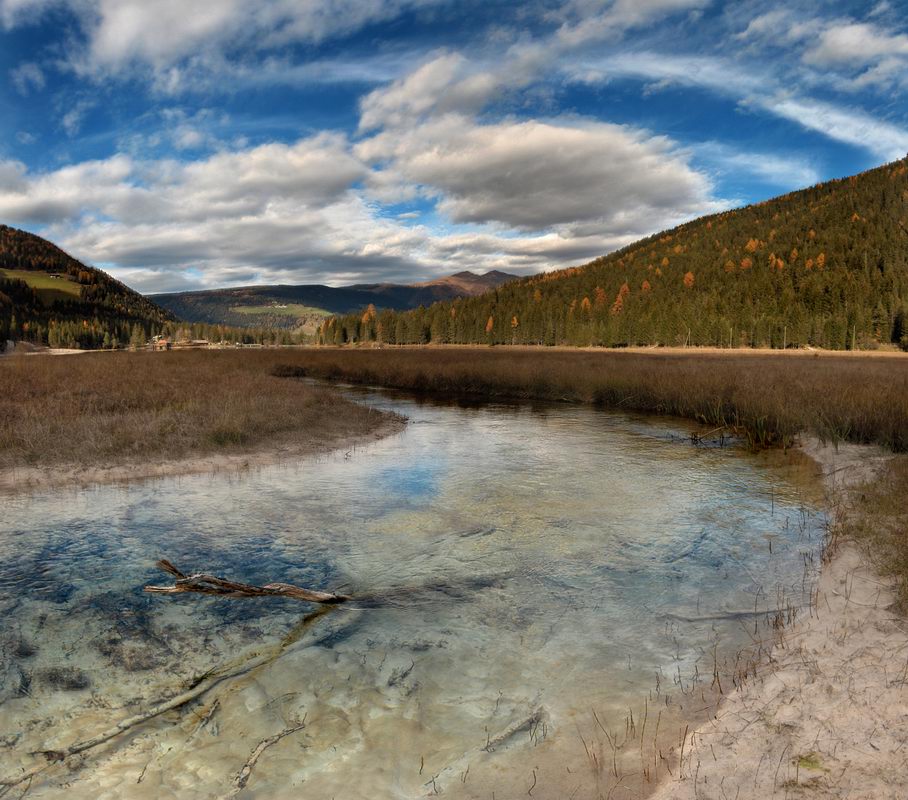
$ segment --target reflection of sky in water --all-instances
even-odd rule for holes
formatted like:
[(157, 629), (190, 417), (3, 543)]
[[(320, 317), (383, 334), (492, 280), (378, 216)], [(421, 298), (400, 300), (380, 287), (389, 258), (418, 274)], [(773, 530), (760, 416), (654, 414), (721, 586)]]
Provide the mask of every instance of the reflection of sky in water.
[(429, 502), (438, 492), (438, 475), (443, 472), (442, 465), (437, 461), (428, 458), (424, 458), (417, 462), (407, 465), (389, 467), (380, 471), (376, 478), (377, 482), (388, 494), (396, 496), (402, 501), (416, 501)]
[[(652, 687), (655, 674), (689, 668), (717, 635), (730, 651), (747, 641), (740, 623), (670, 621), (664, 614), (692, 617), (775, 606), (778, 585), (797, 601), (805, 569), (801, 553), (816, 549), (820, 520), (807, 513), (797, 489), (752, 458), (730, 450), (692, 448), (679, 424), (609, 414), (578, 406), (456, 408), (359, 393), (360, 398), (411, 416), (406, 433), (355, 452), (241, 475), (207, 476), (5, 499), (0, 546), (0, 605), (4, 651), (0, 735), (14, 744), (0, 753), (3, 773), (39, 747), (64, 744), (124, 716), (131, 703), (169, 695), (187, 678), (284, 635), (301, 617), (294, 603), (151, 597), (140, 588), (161, 578), (151, 565), (163, 555), (185, 569), (203, 568), (254, 582), (277, 580), (356, 593), (426, 585), (434, 588), (363, 609), (339, 609), (319, 622), (319, 647), (300, 646), (223, 692), (218, 731), (200, 752), (178, 736), (173, 723), (150, 726), (143, 744), (97, 760), (81, 781), (85, 792), (151, 797), (177, 789), (171, 770), (191, 776), (200, 796), (217, 796), (257, 742), (307, 713), (306, 758), (275, 754), (257, 784), (262, 797), (296, 781), (319, 797), (409, 797), (424, 793), (420, 757), (437, 773), (539, 705), (546, 709), (551, 760), (573, 764), (572, 721), (594, 707), (605, 713), (632, 705)], [(170, 753), (139, 788), (130, 770), (151, 752)], [(60, 689), (50, 669), (79, 670), (91, 685), (84, 690)], [(52, 783), (31, 790), (37, 796), (59, 796)], [(494, 777), (477, 764), (473, 773), (488, 786)]]

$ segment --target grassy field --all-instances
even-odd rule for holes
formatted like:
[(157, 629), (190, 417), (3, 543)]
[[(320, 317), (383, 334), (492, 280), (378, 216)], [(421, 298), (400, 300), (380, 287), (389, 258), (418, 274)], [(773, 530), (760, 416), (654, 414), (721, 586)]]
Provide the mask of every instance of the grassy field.
[(317, 388), (271, 376), (271, 351), (185, 351), (169, 353), (93, 353), (76, 356), (12, 356), (0, 358), (0, 468), (65, 464), (112, 465), (155, 459), (174, 459), (214, 453), (243, 452), (257, 448), (320, 449), (377, 429), (388, 417), (343, 399), (330, 389)]
[(247, 315), (268, 315), (293, 317), (316, 316), (324, 318), (331, 316), (330, 312), (323, 309), (297, 304), (276, 305), (241, 306), (234, 306), (230, 308), (231, 312)]
[(0, 278), (12, 280), (21, 280), (36, 290), (41, 300), (46, 305), (50, 305), (55, 299), (66, 300), (79, 299), (81, 294), (81, 285), (65, 276), (53, 278), (47, 273), (36, 271), (0, 269)]

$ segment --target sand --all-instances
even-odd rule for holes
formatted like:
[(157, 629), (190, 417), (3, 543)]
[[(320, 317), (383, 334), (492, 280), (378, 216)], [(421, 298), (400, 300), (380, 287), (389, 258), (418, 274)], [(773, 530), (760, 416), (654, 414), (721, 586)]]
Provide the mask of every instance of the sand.
[[(757, 676), (723, 700), (714, 719), (698, 728), (687, 740), (680, 772), (660, 785), (652, 796), (658, 800), (743, 800), (773, 798), (908, 798), (908, 620), (891, 610), (894, 599), (891, 582), (878, 576), (855, 544), (846, 542), (836, 546), (820, 577), (815, 607), (786, 631)], [(809, 441), (803, 449), (820, 463), (832, 496), (847, 497), (849, 489), (871, 478), (886, 456), (874, 448), (853, 446), (825, 447)]]

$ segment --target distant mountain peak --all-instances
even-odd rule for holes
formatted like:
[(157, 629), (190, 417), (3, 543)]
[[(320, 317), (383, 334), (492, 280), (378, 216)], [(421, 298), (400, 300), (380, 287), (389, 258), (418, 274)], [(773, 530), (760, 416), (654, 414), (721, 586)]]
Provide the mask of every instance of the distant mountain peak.
[(519, 276), (496, 270), (492, 270), (483, 274), (476, 273), (468, 270), (464, 270), (451, 275), (416, 284), (413, 286), (432, 287), (453, 287), (458, 289), (464, 294), (470, 296), (481, 294), (517, 278)]

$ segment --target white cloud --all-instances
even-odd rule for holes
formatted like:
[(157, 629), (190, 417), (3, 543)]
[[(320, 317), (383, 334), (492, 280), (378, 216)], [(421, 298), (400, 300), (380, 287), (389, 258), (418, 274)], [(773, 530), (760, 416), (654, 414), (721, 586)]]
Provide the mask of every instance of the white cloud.
[(865, 23), (836, 24), (823, 31), (816, 45), (805, 53), (804, 60), (809, 63), (821, 65), (848, 64), (869, 64), (887, 56), (908, 56), (908, 35), (887, 33), (880, 30), (875, 25)]
[[(750, 19), (745, 30), (735, 35), (734, 39), (750, 44), (749, 52), (756, 54), (769, 48), (784, 54), (784, 48), (789, 48), (788, 58), (793, 56), (805, 66), (818, 68), (813, 74), (802, 69), (799, 76), (797, 64), (789, 65), (789, 79), (794, 78), (794, 82), (823, 84), (835, 90), (856, 91), (869, 87), (884, 88), (902, 83), (908, 85), (908, 35), (884, 29), (871, 22), (858, 22), (852, 19), (827, 19), (816, 16), (804, 16), (787, 7), (778, 7)], [(891, 10), (887, 3), (881, 3), (868, 14), (868, 19), (884, 16)], [(790, 50), (793, 45), (800, 46), (800, 52)]]
[(56, 4), (57, 0), (0, 0), (0, 23), (6, 28), (10, 28), (18, 24), (32, 20), (49, 8)]
[(869, 18), (873, 18), (885, 15), (892, 10), (892, 7), (888, 0), (881, 0), (881, 2), (877, 3), (868, 15)]
[(581, 261), (627, 243), (641, 233), (711, 208), (708, 182), (685, 164), (685, 157), (669, 141), (627, 128), (570, 120), (485, 126), (462, 116), (431, 121), (387, 152), (386, 171), (436, 197), (442, 212), (471, 223), (453, 233), (419, 223), (415, 212), (387, 219), (358, 186), (372, 175), (360, 155), (389, 146), (374, 137), (353, 150), (341, 134), (321, 134), (290, 145), (274, 144), (223, 152), (192, 162), (142, 160), (123, 156), (77, 164), (44, 173), (31, 173), (19, 162), (0, 162), (0, 218), (41, 226), (44, 233), (86, 261), (108, 265), (114, 274), (145, 291), (267, 282), (362, 282), (380, 280), (414, 281), (463, 269), (499, 268), (528, 273)]
[(740, 96), (761, 91), (773, 79), (727, 60), (710, 56), (673, 55), (644, 51), (620, 53), (602, 58), (579, 59), (566, 64), (566, 74), (570, 79), (578, 78), (588, 82), (598, 75), (604, 80), (622, 77), (634, 77), (659, 83), (663, 86), (672, 85), (703, 87), (718, 93)]
[(79, 100), (68, 108), (61, 118), (61, 124), (68, 136), (75, 136), (80, 131), (86, 114), (96, 105), (94, 101), (88, 100)]
[(818, 183), (821, 179), (820, 172), (804, 158), (774, 153), (744, 152), (737, 150), (731, 146), (716, 142), (710, 142), (697, 147), (696, 154), (699, 159), (725, 173), (737, 176), (749, 175), (784, 190), (794, 190)]
[(10, 71), (10, 77), (13, 84), (21, 95), (26, 96), (33, 90), (39, 91), (44, 88), (46, 81), (43, 71), (38, 65), (32, 62), (25, 62), (16, 68)]
[[(830, 25), (823, 31), (815, 45), (804, 54), (803, 60), (807, 64), (823, 68), (835, 68), (853, 71), (847, 79), (836, 76), (842, 88), (853, 91), (859, 91), (866, 88), (908, 87), (908, 35), (901, 33), (892, 33), (882, 30), (874, 24), (846, 22)], [(854, 70), (862, 70), (855, 74)]]
[(264, 214), (272, 207), (292, 205), (301, 208), (315, 208), (335, 202), (345, 194), (352, 183), (365, 177), (366, 169), (349, 154), (344, 137), (333, 134), (321, 134), (293, 145), (271, 144), (241, 151), (219, 153), (203, 160), (186, 163), (167, 160), (143, 162), (122, 155), (99, 161), (89, 161), (41, 174), (26, 176), (23, 165), (4, 161), (6, 180), (0, 183), (0, 216), (11, 220), (66, 223), (101, 217), (131, 224), (142, 222), (190, 222), (212, 218), (235, 219)]
[(790, 120), (804, 127), (853, 146), (866, 149), (885, 160), (893, 160), (903, 157), (908, 150), (908, 129), (880, 120), (857, 109), (833, 105), (816, 100), (793, 97), (778, 96), (759, 100), (761, 106), (779, 116)]
[(670, 140), (624, 126), (570, 119), (562, 120), (480, 124), (462, 115), (450, 114), (405, 131), (389, 130), (359, 144), (355, 152), (366, 161), (385, 163), (383, 175), (418, 186), (423, 193), (438, 199), (438, 209), (456, 223), (499, 223), (532, 231), (595, 220), (604, 236), (646, 231), (675, 219), (695, 215), (709, 209), (711, 187), (705, 178), (688, 166), (687, 159)]
[(436, 4), (442, 0), (259, 0), (208, 0), (188, 6), (184, 0), (0, 0), (0, 23), (9, 28), (33, 20), (52, 7), (66, 6), (77, 17), (84, 39), (84, 49), (70, 53), (71, 64), (82, 74), (106, 75), (137, 66), (152, 67), (159, 87), (176, 89), (182, 77), (180, 63), (188, 61), (197, 67), (207, 61), (217, 67), (232, 50), (242, 47), (251, 52), (272, 50), (293, 43), (319, 43), (330, 38), (351, 33), (369, 24), (395, 18), (407, 9)]
[(498, 89), (498, 84), (492, 77), (481, 72), (470, 73), (470, 62), (459, 53), (445, 53), (432, 59), (401, 79), (369, 94), (361, 101), (359, 130), (366, 131), (382, 127), (398, 127), (432, 113), (444, 113), (450, 111), (478, 111)]
[(590, 80), (591, 75), (599, 74), (605, 79), (609, 77), (630, 76), (651, 80), (661, 85), (697, 86), (737, 100), (742, 106), (765, 111), (834, 140), (864, 149), (885, 160), (901, 159), (908, 150), (908, 129), (869, 114), (858, 108), (821, 101), (802, 96), (782, 85), (772, 72), (748, 69), (722, 58), (675, 56), (644, 52), (625, 53), (570, 67), (577, 79)]
[(360, 103), (360, 131), (368, 131), (380, 128), (409, 127), (426, 118), (453, 112), (469, 114), (477, 112), (505, 92), (527, 86), (553, 57), (549, 49), (539, 45), (520, 45), (511, 48), (497, 63), (477, 64), (458, 53), (443, 53), (436, 55), (403, 77), (366, 95)]
[(817, 18), (796, 16), (788, 7), (773, 9), (750, 19), (746, 28), (733, 37), (737, 40), (759, 46), (779, 47), (801, 42), (817, 35), (823, 29), (823, 22)]
[(699, 11), (711, 4), (711, 0), (614, 0), (604, 6), (600, 0), (572, 0), (563, 6), (561, 12), (567, 19), (558, 32), (558, 39), (563, 46), (572, 47), (617, 37), (629, 30), (653, 23), (659, 20), (679, 13)]

